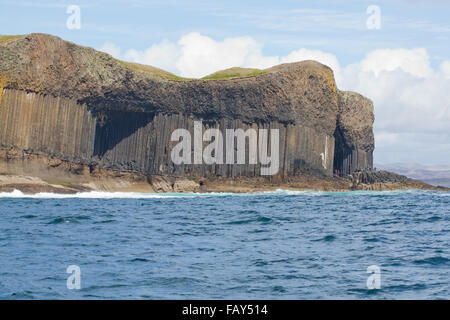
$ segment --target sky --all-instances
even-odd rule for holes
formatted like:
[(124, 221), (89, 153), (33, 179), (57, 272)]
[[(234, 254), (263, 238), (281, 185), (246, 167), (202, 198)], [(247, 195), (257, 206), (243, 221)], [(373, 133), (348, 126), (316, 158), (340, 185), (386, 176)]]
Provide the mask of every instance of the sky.
[(265, 68), (281, 63), (313, 59), (330, 66), (333, 70), (339, 89), (359, 92), (374, 101), (375, 117), (375, 164), (411, 162), (433, 165), (450, 165), (450, 0), (323, 0), (309, 1), (279, 0), (275, 1), (235, 0), (220, 1), (192, 0), (187, 1), (157, 0), (45, 1), (0, 0), (0, 34), (24, 34), (34, 32), (49, 33), (70, 41), (106, 52), (120, 59), (152, 65), (186, 77), (201, 77), (216, 71), (235, 66)]

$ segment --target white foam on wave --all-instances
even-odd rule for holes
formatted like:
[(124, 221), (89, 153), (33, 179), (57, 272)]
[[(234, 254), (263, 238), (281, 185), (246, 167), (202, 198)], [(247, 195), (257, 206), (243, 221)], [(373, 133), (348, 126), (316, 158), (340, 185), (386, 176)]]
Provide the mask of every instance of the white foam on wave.
[(430, 194), (432, 194), (432, 195), (444, 197), (450, 197), (450, 192), (446, 191), (436, 191)]
[(398, 190), (389, 190), (379, 191), (365, 190), (343, 191), (324, 191), (302, 190), (292, 190), (278, 189), (274, 191), (263, 192), (259, 194), (276, 194), (285, 195), (322, 196), (330, 195), (349, 196), (359, 196), (359, 195), (363, 196), (386, 195), (395, 195), (413, 193), (420, 192), (424, 192), (419, 190), (410, 190), (406, 189)]
[(271, 194), (275, 195), (279, 194), (280, 195), (289, 195), (318, 196), (323, 195), (327, 192), (320, 191), (304, 190), (291, 190), (281, 189), (277, 189), (274, 191), (268, 191), (260, 193), (258, 194), (266, 194), (271, 195)]
[(125, 192), (111, 192), (99, 191), (81, 192), (73, 194), (67, 194), (49, 193), (45, 192), (33, 194), (25, 194), (19, 190), (15, 190), (12, 192), (0, 192), (0, 198), (24, 198), (47, 199), (62, 199), (69, 198), (92, 199), (136, 199), (181, 198), (204, 197), (238, 196), (272, 195), (305, 195), (314, 196), (323, 194), (323, 192), (309, 191), (299, 191), (278, 189), (274, 191), (267, 191), (251, 193), (236, 193), (222, 192), (200, 193), (147, 193)]
[[(224, 192), (200, 193), (148, 193), (126, 192), (116, 192), (94, 191), (71, 194), (45, 193), (47, 192), (32, 194), (25, 194), (19, 190), (15, 190), (11, 192), (0, 192), (0, 198), (23, 198), (46, 199), (64, 199), (68, 198), (91, 199), (153, 199), (176, 198), (210, 197), (235, 196), (263, 196), (277, 195), (300, 196), (313, 196), (336, 195), (395, 195), (407, 193), (421, 192), (414, 190), (375, 191), (358, 191), (332, 192), (300, 190), (292, 190), (278, 189), (274, 191), (267, 191), (251, 193), (228, 193)], [(450, 193), (436, 193), (436, 195), (445, 196), (449, 196)]]
[(156, 193), (117, 192), (111, 192), (97, 191), (83, 192), (72, 194), (47, 193), (45, 192), (33, 194), (25, 194), (17, 189), (11, 192), (0, 192), (0, 198), (24, 198), (47, 199), (62, 199), (69, 198), (92, 199), (126, 199), (167, 198), (186, 197), (184, 198), (213, 196), (221, 196), (234, 195), (231, 193)]

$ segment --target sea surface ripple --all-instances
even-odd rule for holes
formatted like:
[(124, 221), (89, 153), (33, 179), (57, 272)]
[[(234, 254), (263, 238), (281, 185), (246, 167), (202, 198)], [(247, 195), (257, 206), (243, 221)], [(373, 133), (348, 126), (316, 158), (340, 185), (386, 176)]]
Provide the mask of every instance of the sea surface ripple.
[[(338, 193), (279, 191), (251, 194), (180, 194), (86, 193), (73, 196), (49, 194), (25, 196), (18, 191), (0, 194), (0, 299), (303, 299), (450, 299), (450, 293), (450, 194), (430, 191), (354, 192)], [(66, 285), (68, 265), (78, 265), (81, 270), (81, 290), (69, 290)], [(381, 272), (381, 289), (369, 290), (366, 285), (370, 265), (379, 265)]]

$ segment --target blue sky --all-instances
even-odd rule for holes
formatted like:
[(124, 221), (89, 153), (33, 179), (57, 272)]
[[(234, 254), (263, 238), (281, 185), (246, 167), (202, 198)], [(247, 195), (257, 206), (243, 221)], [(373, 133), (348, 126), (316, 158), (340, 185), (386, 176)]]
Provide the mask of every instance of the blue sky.
[[(450, 1), (411, 1), (403, 0), (376, 1), (335, 0), (329, 1), (238, 1), (234, 0), (220, 1), (125, 0), (97, 1), (74, 0), (68, 1), (42, 1), (0, 0), (0, 22), (2, 34), (23, 34), (33, 32), (41, 32), (54, 34), (71, 41), (88, 46), (99, 47), (106, 41), (113, 42), (124, 48), (142, 49), (165, 38), (174, 41), (189, 32), (197, 32), (217, 39), (247, 35), (264, 44), (264, 53), (281, 55), (300, 47), (318, 49), (336, 54), (344, 65), (364, 56), (368, 50), (384, 47), (427, 47), (434, 64), (443, 59), (450, 59)], [(66, 9), (69, 4), (79, 5), (82, 11), (82, 27), (79, 31), (66, 29), (67, 14)], [(366, 29), (367, 7), (373, 4), (380, 6), (382, 14), (382, 30), (370, 30)]]
[[(340, 88), (359, 91), (375, 102), (376, 120), (375, 124), (376, 144), (375, 161), (379, 163), (404, 162), (419, 162), (429, 164), (450, 164), (450, 18), (450, 1), (423, 0), (358, 1), (354, 0), (310, 1), (281, 0), (275, 1), (206, 1), (136, 0), (90, 1), (80, 0), (62, 1), (0, 0), (0, 34), (22, 34), (34, 32), (50, 33), (69, 41), (103, 50), (123, 59), (155, 65), (185, 76), (199, 76), (232, 63), (247, 66), (265, 67), (275, 63), (314, 58), (331, 66), (339, 79), (338, 84)], [(381, 30), (369, 30), (365, 24), (369, 16), (366, 12), (369, 5), (377, 5), (381, 10)], [(81, 10), (81, 29), (69, 30), (66, 25), (68, 5), (78, 5)], [(205, 57), (194, 56), (198, 47), (212, 54), (225, 54), (221, 61), (210, 60), (205, 67)]]

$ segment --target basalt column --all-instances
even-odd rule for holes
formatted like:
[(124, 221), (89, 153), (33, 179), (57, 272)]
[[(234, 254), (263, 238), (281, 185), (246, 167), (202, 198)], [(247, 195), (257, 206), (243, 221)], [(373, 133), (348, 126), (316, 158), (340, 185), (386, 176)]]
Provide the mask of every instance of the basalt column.
[(369, 168), (373, 168), (374, 137), (372, 127), (374, 120), (372, 101), (354, 92), (339, 91), (339, 110), (335, 134), (334, 133), (335, 141), (334, 168), (345, 174), (348, 174), (357, 170)]

